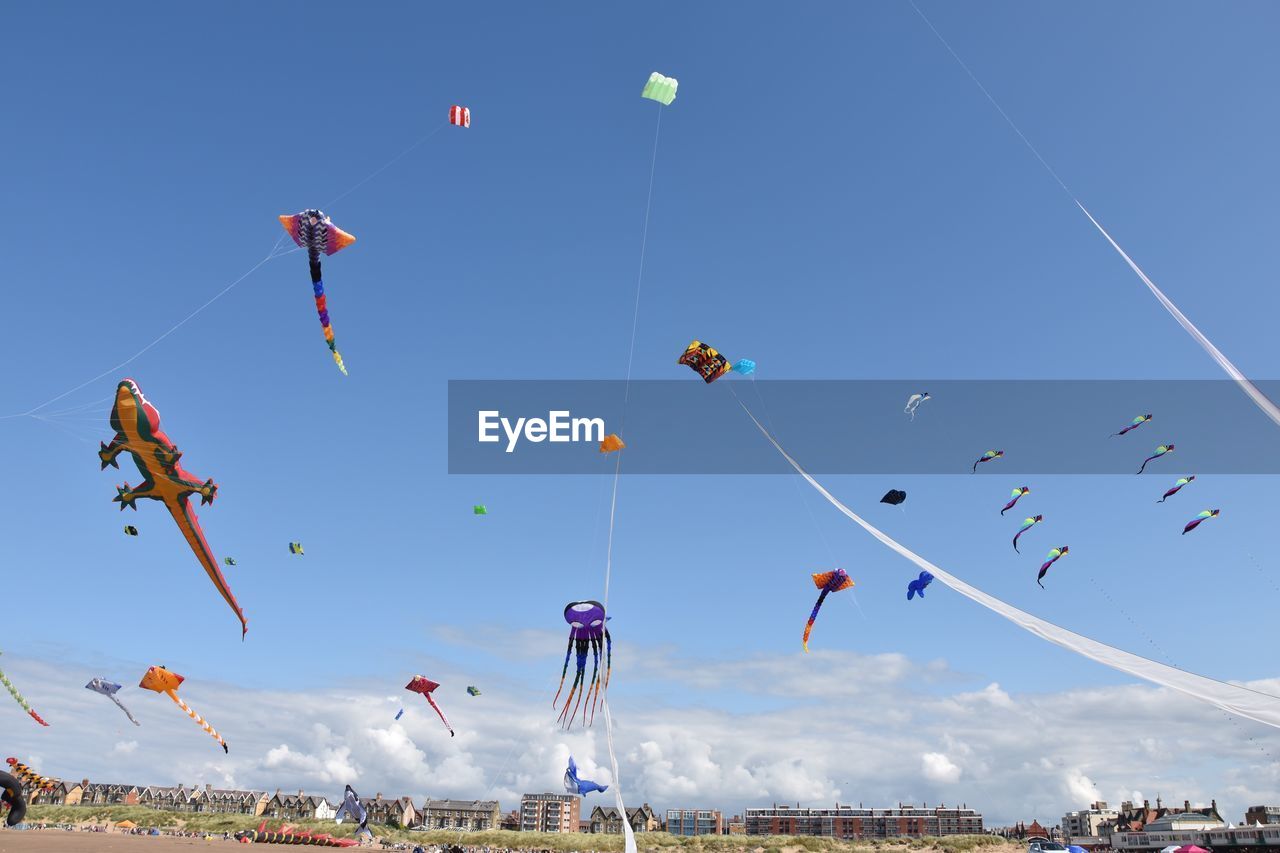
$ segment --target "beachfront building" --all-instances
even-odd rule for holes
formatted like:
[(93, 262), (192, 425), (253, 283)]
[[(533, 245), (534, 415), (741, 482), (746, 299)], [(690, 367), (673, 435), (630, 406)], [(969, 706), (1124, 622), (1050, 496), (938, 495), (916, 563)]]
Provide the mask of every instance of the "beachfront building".
[(896, 808), (879, 809), (837, 804), (834, 808), (803, 808), (776, 804), (770, 808), (747, 809), (745, 813), (746, 835), (806, 835), (847, 839), (876, 839), (971, 834), (984, 834), (982, 814), (963, 806), (954, 809), (943, 806), (933, 808), (900, 805)]
[(1208, 818), (1210, 823), (1225, 825), (1216, 807), (1216, 800), (1211, 801), (1210, 807), (1191, 807), (1189, 801), (1184, 800), (1182, 809), (1164, 807), (1161, 799), (1157, 798), (1154, 809), (1148, 800), (1144, 800), (1141, 807), (1127, 801), (1122, 803), (1118, 815), (1114, 820), (1105, 820), (1101, 822), (1099, 830), (1102, 835), (1143, 832), (1155, 821), (1170, 814), (1197, 812)]
[(746, 825), (744, 817), (740, 815), (734, 815), (728, 820), (725, 831), (727, 835), (746, 835)]
[(369, 823), (385, 825), (400, 828), (408, 828), (419, 824), (416, 810), (412, 801), (409, 797), (402, 797), (394, 799), (384, 799), (381, 792), (378, 792), (373, 800), (366, 800), (362, 803), (366, 810)]
[(1061, 825), (1063, 835), (1069, 840), (1077, 840), (1085, 841), (1097, 839), (1100, 844), (1103, 823), (1113, 821), (1120, 815), (1117, 810), (1109, 808), (1105, 801), (1099, 801), (1091, 804), (1089, 808), (1064, 814)]
[(113, 783), (91, 783), (86, 779), (81, 781), (82, 793), (78, 804), (85, 805), (138, 805), (141, 791), (137, 786)]
[(50, 805), (75, 805), (79, 803), (83, 793), (83, 787), (81, 783), (74, 783), (59, 780), (52, 787), (35, 791), (26, 785), (23, 786), (24, 796), (30, 804)]
[[(206, 784), (203, 789), (193, 789), (189, 799), (191, 807), (190, 811), (201, 813), (250, 815), (257, 816), (262, 814), (272, 798), (266, 792), (230, 789), (214, 789), (211, 784)], [(318, 808), (316, 812), (321, 813), (332, 808), (325, 800), (325, 808)]]
[(498, 801), (487, 801), (437, 800), (427, 799), (417, 811), (417, 821), (419, 828), (428, 830), (435, 829), (446, 829), (464, 831), (485, 831), (499, 828), (501, 824), (501, 814)]
[(519, 831), (520, 827), (520, 810), (513, 810), (501, 816), (500, 823), (500, 829), (507, 831)]
[(1244, 823), (1250, 826), (1260, 824), (1264, 825), (1275, 824), (1280, 824), (1280, 807), (1259, 805), (1250, 807), (1246, 810)]
[[(598, 806), (593, 809), (589, 823), (591, 832), (597, 834), (623, 834), (623, 822), (620, 812), (614, 807), (604, 807)], [(659, 831), (661, 822), (647, 803), (639, 807), (627, 809), (627, 821), (631, 826), (633, 833), (639, 833)]]
[(724, 820), (721, 812), (717, 810), (693, 809), (667, 809), (666, 814), (666, 830), (669, 834), (683, 836), (716, 835), (724, 834)]
[(183, 786), (147, 786), (139, 792), (138, 804), (149, 808), (166, 811), (185, 811), (187, 802), (189, 798), (189, 791)]
[(282, 794), (278, 791), (266, 802), (262, 815), (268, 818), (290, 821), (306, 819), (333, 819), (336, 815), (336, 808), (329, 804), (325, 797), (317, 795), (306, 795), (301, 789), (296, 794)]
[(574, 833), (578, 831), (580, 819), (580, 801), (578, 797), (566, 794), (543, 793), (539, 794), (524, 794), (521, 799), (520, 820), (520, 831), (531, 832)]

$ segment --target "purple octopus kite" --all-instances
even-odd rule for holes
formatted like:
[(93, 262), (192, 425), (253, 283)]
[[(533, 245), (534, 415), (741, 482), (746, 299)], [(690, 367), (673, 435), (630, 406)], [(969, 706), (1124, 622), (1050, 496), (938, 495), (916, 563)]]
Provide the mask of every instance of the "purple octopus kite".
[[(583, 723), (588, 726), (592, 722), (601, 688), (607, 690), (611, 669), (611, 637), (606, 625), (608, 618), (602, 603), (592, 600), (570, 602), (564, 609), (564, 619), (571, 627), (560, 685), (552, 705), (557, 704), (567, 673), (571, 654), (576, 651), (576, 676), (559, 718), (566, 728), (571, 727), (585, 695), (590, 695), (591, 720), (587, 720), (587, 710), (583, 707)], [(590, 683), (586, 684), (585, 671), (588, 650), (593, 657), (593, 671)], [(605, 672), (602, 680), (598, 674), (602, 650), (605, 657)], [(574, 703), (575, 692), (578, 699)]]

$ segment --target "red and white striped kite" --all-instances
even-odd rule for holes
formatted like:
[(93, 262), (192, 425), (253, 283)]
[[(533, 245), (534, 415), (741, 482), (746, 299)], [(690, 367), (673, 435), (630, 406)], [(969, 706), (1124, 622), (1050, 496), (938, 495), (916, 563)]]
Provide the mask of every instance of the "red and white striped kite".
[(470, 124), (470, 112), (469, 108), (457, 105), (453, 105), (450, 109), (450, 124), (469, 128)]

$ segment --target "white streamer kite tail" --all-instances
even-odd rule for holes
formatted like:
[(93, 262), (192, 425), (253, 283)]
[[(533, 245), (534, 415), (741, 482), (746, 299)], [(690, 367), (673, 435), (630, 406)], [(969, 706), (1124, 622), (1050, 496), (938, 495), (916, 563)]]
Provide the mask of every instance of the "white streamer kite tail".
[(131, 713), (115, 695), (110, 695), (109, 697), (126, 715), (135, 726), (140, 726), (140, 723), (135, 719)]
[(192, 709), (172, 690), (166, 690), (165, 693), (194, 721), (207, 733), (217, 741), (222, 747), (225, 753), (229, 753), (228, 747), (225, 741), (210, 724), (201, 717)]
[(1119, 245), (1078, 199), (1072, 198), (1084, 214), (1164, 307), (1184, 329), (1237, 384), (1262, 412), (1280, 427), (1280, 409), (1237, 368), (1181, 311), (1158, 287)]
[(1025, 612), (968, 584), (911, 551), (854, 513), (802, 468), (743, 404), (738, 402), (765, 437), (802, 478), (824, 497), (835, 508), (887, 547), (931, 574), (948, 587), (1006, 619), (1026, 631), (1063, 648), (1117, 670), (1152, 683), (1175, 690), (1228, 712), (1280, 729), (1280, 697), (1246, 687), (1195, 674), (1144, 658), (1075, 633)]

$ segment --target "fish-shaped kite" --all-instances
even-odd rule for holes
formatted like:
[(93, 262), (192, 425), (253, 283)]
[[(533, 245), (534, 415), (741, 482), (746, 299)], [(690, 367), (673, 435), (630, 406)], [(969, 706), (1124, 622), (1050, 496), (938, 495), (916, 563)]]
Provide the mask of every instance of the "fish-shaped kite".
[(188, 498), (199, 494), (202, 504), (212, 504), (218, 488), (211, 478), (203, 482), (179, 465), (182, 454), (171, 440), (160, 428), (160, 413), (146, 398), (133, 380), (127, 378), (118, 383), (109, 421), (115, 433), (110, 444), (102, 443), (98, 452), (102, 469), (109, 465), (118, 468), (117, 457), (124, 451), (131, 456), (144, 480), (136, 489), (126, 483), (117, 488), (118, 494), (113, 500), (119, 503), (122, 512), (126, 507), (137, 510), (136, 500), (144, 498), (160, 501), (170, 513), (197, 559), (224, 600), (242, 624), (242, 638), (247, 629), (247, 620), (218, 565), (218, 561), (207, 541)]
[(42, 726), (48, 727), (49, 725), (33, 710), (24, 697), (20, 694), (1, 669), (0, 671), (0, 683), (6, 688), (13, 698), (29, 715), (35, 721)]
[(918, 595), (922, 600), (925, 595), (925, 590), (930, 583), (934, 580), (934, 576), (929, 571), (922, 571), (917, 578), (908, 584), (907, 593), (907, 600), (909, 601)]
[(342, 358), (337, 348), (327, 309), (327, 300), (323, 286), (320, 254), (331, 255), (356, 242), (356, 238), (334, 225), (325, 213), (317, 209), (308, 209), (296, 214), (279, 216), (279, 221), (298, 246), (307, 250), (308, 254), (314, 299), (326, 342), (336, 364), (343, 374), (348, 374)]
[(1030, 492), (1029, 487), (1023, 486), (1012, 489), (1011, 498), (1003, 507), (1000, 513), (1003, 517), (1006, 511), (1014, 507), (1021, 497)]
[(974, 462), (972, 471), (976, 472), (977, 465), (1003, 457), (1005, 451), (1001, 450), (988, 450)]
[(1176, 494), (1185, 486), (1196, 479), (1194, 474), (1186, 477), (1179, 478), (1171, 488), (1165, 492), (1161, 498), (1156, 502), (1164, 502), (1167, 498)]
[(439, 687), (439, 683), (430, 680), (421, 675), (415, 675), (404, 689), (423, 695), (428, 702), (436, 712), (450, 733), (451, 737), (455, 735), (454, 731), (447, 718), (432, 696), (433, 691)]
[(1043, 520), (1043, 515), (1035, 515), (1037, 516), (1025, 518), (1012, 541), (1015, 551), (1018, 551), (1018, 541), (1021, 535), (1035, 525), (1039, 523)]
[(344, 798), (335, 815), (335, 821), (340, 825), (346, 817), (358, 823), (354, 835), (366, 834), (372, 839), (372, 834), (368, 828), (368, 814), (358, 795), (350, 785), (345, 785)]
[(903, 413), (908, 413), (911, 417), (909, 418), (913, 421), (916, 410), (920, 404), (931, 399), (931, 395), (927, 392), (921, 392), (910, 395)]
[(580, 779), (578, 775), (578, 769), (572, 755), (568, 760), (568, 764), (563, 781), (565, 789), (569, 794), (581, 797), (593, 792), (604, 792), (608, 789), (608, 785), (602, 785), (591, 780)]
[(804, 629), (802, 640), (804, 649), (808, 653), (808, 641), (819, 611), (828, 594), (834, 592), (838, 592), (852, 587), (856, 585), (843, 569), (838, 568), (832, 571), (812, 574), (813, 584), (821, 591)]
[(139, 683), (139, 687), (166, 695), (224, 749), (224, 754), (229, 752), (228, 745), (221, 735), (206, 721), (186, 704), (177, 694), (177, 688), (185, 681), (184, 677), (161, 666), (153, 666), (148, 669)]
[(1152, 414), (1148, 414), (1137, 416), (1127, 426), (1117, 433), (1113, 434), (1113, 437), (1121, 436), (1133, 430), (1152, 419)]
[(110, 682), (100, 678), (96, 677), (84, 686), (85, 688), (105, 696), (115, 703), (126, 715), (135, 726), (141, 726), (131, 713), (121, 702), (115, 694), (122, 689), (122, 685)]
[(1043, 588), (1042, 580), (1051, 566), (1059, 559), (1063, 556), (1069, 553), (1069, 547), (1065, 545), (1050, 550), (1045, 561), (1040, 568), (1037, 578), (1037, 583)]
[(1211, 518), (1215, 518), (1220, 514), (1220, 509), (1212, 509), (1199, 512), (1196, 517), (1186, 524), (1182, 533), (1183, 535), (1197, 528), (1202, 522)]
[(1169, 444), (1167, 445), (1161, 445), (1157, 447), (1153, 455), (1144, 460), (1138, 474), (1142, 474), (1146, 466), (1149, 462), (1159, 458), (1174, 450), (1175, 444)]

